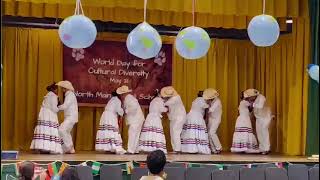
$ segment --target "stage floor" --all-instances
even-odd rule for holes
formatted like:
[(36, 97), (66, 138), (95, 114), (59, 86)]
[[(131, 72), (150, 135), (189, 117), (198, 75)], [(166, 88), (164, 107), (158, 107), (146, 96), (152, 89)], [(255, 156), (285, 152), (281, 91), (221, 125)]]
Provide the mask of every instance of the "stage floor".
[[(236, 163), (239, 162), (243, 163), (248, 162), (280, 162), (303, 163), (319, 163), (319, 160), (310, 160), (304, 156), (288, 156), (276, 154), (262, 155), (244, 154), (240, 154), (224, 153), (217, 155), (210, 155), (188, 154), (170, 154), (170, 152), (167, 156), (167, 160), (170, 162), (178, 161), (183, 162), (232, 162)], [(2, 162), (10, 162), (23, 161), (25, 160), (41, 162), (42, 161), (74, 161), (79, 162), (88, 161), (115, 162), (138, 161), (145, 161), (147, 154), (127, 155), (122, 155), (108, 154), (100, 153), (92, 151), (87, 152), (78, 152), (75, 154), (53, 155), (35, 154), (28, 152), (20, 152), (18, 156), (18, 160), (2, 160)]]

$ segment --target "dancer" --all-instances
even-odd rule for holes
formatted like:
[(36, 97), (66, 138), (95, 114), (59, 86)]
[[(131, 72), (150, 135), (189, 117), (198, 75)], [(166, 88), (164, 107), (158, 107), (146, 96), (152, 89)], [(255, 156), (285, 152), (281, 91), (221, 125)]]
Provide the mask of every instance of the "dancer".
[(231, 149), (231, 152), (236, 152), (241, 153), (239, 152), (252, 153), (259, 153), (257, 142), (255, 135), (253, 133), (249, 109), (250, 104), (248, 101), (244, 100), (244, 93), (242, 92), (240, 105), (239, 106), (239, 115), (236, 121), (235, 130), (234, 134), (233, 135), (233, 141)]
[(63, 141), (63, 145), (62, 147), (65, 153), (71, 153), (71, 154), (75, 153), (75, 151), (71, 134), (71, 130), (72, 130), (74, 125), (78, 122), (78, 106), (76, 97), (74, 93), (74, 89), (70, 81), (61, 81), (56, 84), (56, 85), (61, 87), (65, 97), (64, 102), (62, 105), (58, 106), (58, 107), (60, 111), (64, 111), (64, 120), (62, 124), (60, 125), (59, 130), (60, 137), (61, 137)]
[(167, 108), (165, 107), (163, 99), (160, 96), (160, 94), (158, 90), (156, 90), (154, 98), (151, 102), (149, 108), (149, 113), (143, 126), (139, 142), (139, 151), (147, 152), (151, 152), (155, 150), (162, 150), (166, 155), (167, 151), (166, 146), (166, 141), (161, 120), (163, 112), (167, 112)]
[(119, 132), (118, 117), (118, 115), (122, 117), (124, 113), (122, 108), (121, 106), (121, 102), (119, 98), (119, 96), (116, 92), (112, 92), (112, 97), (107, 104), (103, 113), (100, 119), (100, 123), (99, 128), (97, 132), (95, 149), (98, 151), (103, 151), (114, 152), (117, 154), (124, 154), (127, 152), (123, 149), (122, 144), (122, 140), (121, 136)]
[(221, 101), (220, 101), (218, 92), (214, 89), (210, 88), (204, 91), (203, 96), (204, 99), (207, 100), (210, 105), (210, 107), (208, 113), (208, 125), (209, 141), (211, 149), (213, 153), (217, 154), (221, 153), (222, 149), (222, 147), (219, 139), (217, 135), (217, 131), (221, 122), (222, 110), (222, 106)]
[(181, 135), (181, 151), (185, 153), (191, 153), (210, 154), (211, 152), (210, 148), (209, 147), (209, 142), (207, 130), (204, 118), (205, 112), (205, 108), (206, 110), (209, 106), (206, 102), (202, 96), (202, 92), (200, 92), (197, 98), (192, 102), (192, 106), (190, 111), (187, 115), (187, 119), (185, 125), (184, 123), (183, 129)]
[(30, 149), (36, 150), (42, 153), (62, 154), (63, 153), (61, 145), (61, 139), (59, 135), (58, 129), (59, 125), (57, 113), (59, 111), (58, 107), (57, 85), (56, 87), (55, 83), (50, 85), (46, 88), (48, 92), (43, 101), (39, 114), (38, 119), (37, 126), (35, 127), (33, 139), (31, 144)]
[(126, 116), (126, 123), (129, 127), (128, 134), (128, 148), (127, 150), (129, 154), (134, 154), (139, 152), (138, 150), (139, 142), (139, 138), (142, 126), (145, 119), (143, 112), (138, 101), (134, 95), (129, 94), (132, 90), (129, 89), (128, 86), (122, 86), (117, 89), (117, 94), (121, 95), (121, 99), (124, 99), (124, 108)]
[(260, 94), (258, 90), (253, 89), (249, 89), (244, 92), (244, 95), (245, 99), (251, 103), (253, 108), (254, 115), (256, 119), (256, 131), (259, 143), (259, 150), (260, 150), (262, 154), (267, 154), (271, 151), (270, 150), (269, 127), (272, 119), (275, 116), (273, 116), (270, 108), (265, 105), (266, 99), (262, 94)]
[(183, 126), (186, 121), (186, 111), (182, 101), (181, 98), (173, 87), (169, 86), (161, 89), (161, 96), (166, 99), (165, 102), (165, 106), (167, 106), (169, 110), (168, 117), (170, 121), (170, 130), (171, 142), (174, 153), (182, 152), (181, 151), (181, 134), (183, 127)]

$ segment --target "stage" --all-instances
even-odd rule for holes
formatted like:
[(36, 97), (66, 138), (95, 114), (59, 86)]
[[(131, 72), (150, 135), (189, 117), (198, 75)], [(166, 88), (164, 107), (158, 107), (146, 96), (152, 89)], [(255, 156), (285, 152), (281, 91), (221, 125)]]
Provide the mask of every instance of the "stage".
[[(210, 162), (233, 163), (254, 163), (277, 162), (283, 162), (313, 164), (320, 162), (317, 160), (309, 160), (308, 157), (302, 156), (289, 156), (277, 154), (262, 155), (246, 154), (242, 154), (224, 153), (217, 155), (212, 154), (212, 155), (186, 154), (172, 154), (168, 153), (167, 158), (168, 162), (204, 162), (202, 163)], [(146, 154), (126, 155), (121, 155), (109, 154), (101, 153), (93, 151), (87, 151), (83, 152), (78, 152), (75, 154), (53, 155), (48, 154), (36, 154), (29, 152), (20, 152), (17, 160), (2, 160), (2, 162), (16, 162), (28, 160), (28, 161), (43, 162), (61, 161), (68, 162), (80, 162), (89, 161), (112, 162), (142, 161), (146, 161)]]

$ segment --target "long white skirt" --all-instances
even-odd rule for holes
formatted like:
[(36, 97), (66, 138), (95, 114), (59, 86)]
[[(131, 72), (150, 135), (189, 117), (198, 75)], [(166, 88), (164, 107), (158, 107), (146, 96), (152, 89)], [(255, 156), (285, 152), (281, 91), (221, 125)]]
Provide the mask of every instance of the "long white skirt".
[(244, 115), (240, 115), (237, 119), (235, 129), (235, 131), (233, 135), (233, 140), (231, 150), (231, 152), (236, 152), (241, 153), (239, 152), (252, 153), (259, 153), (259, 151), (256, 137), (255, 136), (253, 133), (251, 121), (249, 116)]
[(45, 151), (55, 154), (61, 154), (63, 153), (61, 143), (62, 145), (62, 141), (59, 135), (58, 128), (59, 128), (59, 124), (57, 114), (46, 108), (41, 108), (40, 110), (37, 124), (34, 130), (34, 134), (30, 149), (36, 150)]
[(187, 153), (189, 153), (212, 154), (209, 145), (208, 134), (205, 122), (201, 114), (202, 113), (189, 113), (187, 116), (187, 120), (183, 127), (182, 133), (181, 136), (181, 151)]
[(119, 128), (117, 115), (113, 113), (108, 111), (104, 111), (101, 117), (98, 131), (97, 132), (95, 148), (97, 151), (101, 151), (114, 152), (118, 154), (124, 154), (126, 151), (123, 149), (122, 144), (122, 140), (121, 136), (119, 132)]
[(166, 141), (165, 137), (161, 120), (160, 114), (150, 113), (149, 113), (145, 121), (142, 129), (141, 132), (139, 140), (139, 146), (138, 150), (140, 151), (147, 152), (151, 152), (155, 150), (162, 150), (166, 155), (167, 151), (166, 146)]

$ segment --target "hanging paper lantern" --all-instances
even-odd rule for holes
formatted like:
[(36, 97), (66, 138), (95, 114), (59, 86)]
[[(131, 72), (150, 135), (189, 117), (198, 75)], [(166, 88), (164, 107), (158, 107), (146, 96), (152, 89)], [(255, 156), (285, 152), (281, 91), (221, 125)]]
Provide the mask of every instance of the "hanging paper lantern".
[(308, 66), (308, 71), (309, 75), (311, 78), (319, 83), (319, 65), (311, 64)]
[(179, 32), (179, 33), (176, 39), (176, 49), (179, 55), (186, 59), (197, 59), (202, 57), (205, 56), (208, 51), (210, 47), (210, 38), (206, 31), (203, 29), (199, 27), (192, 26), (186, 28)]
[(155, 57), (159, 52), (162, 46), (162, 41), (160, 36), (158, 32), (150, 25), (146, 22), (142, 22), (144, 23), (141, 23), (130, 32), (127, 38), (126, 44), (127, 46), (128, 51), (133, 55), (142, 59), (147, 59)]
[(97, 32), (96, 26), (95, 25), (90, 19), (83, 15), (74, 15), (67, 18), (63, 21), (59, 27), (59, 36), (64, 45), (65, 45), (71, 48), (86, 48), (92, 45), (96, 38)]
[(266, 47), (271, 46), (278, 40), (280, 32), (280, 29), (278, 23), (275, 18), (269, 15), (262, 14), (262, 15), (255, 16), (250, 22), (247, 30), (248, 32), (249, 37), (252, 43), (260, 47)]

